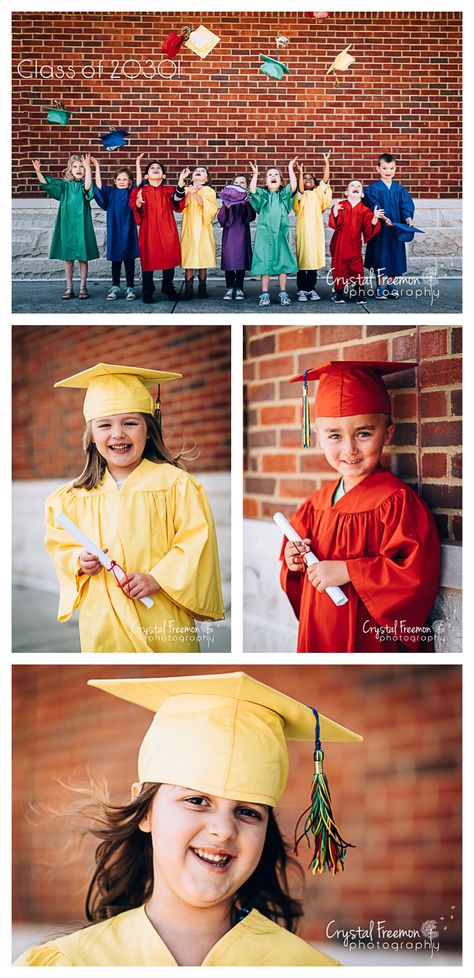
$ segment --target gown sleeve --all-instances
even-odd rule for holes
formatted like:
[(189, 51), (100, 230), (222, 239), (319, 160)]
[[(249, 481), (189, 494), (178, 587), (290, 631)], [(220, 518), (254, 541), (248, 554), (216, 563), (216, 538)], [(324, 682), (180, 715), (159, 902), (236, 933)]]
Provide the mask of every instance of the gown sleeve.
[(228, 210), (225, 204), (223, 202), (217, 214), (217, 220), (221, 227), (225, 227), (227, 221), (228, 215)]
[(263, 188), (257, 186), (254, 193), (249, 192), (249, 199), (252, 206), (256, 213), (260, 212), (260, 211), (264, 205), (266, 198), (268, 192)]
[(298, 192), (295, 195), (293, 202), (293, 210), (298, 217), (303, 211), (305, 206), (306, 198), (306, 194)]
[(54, 519), (54, 511), (61, 510), (67, 514), (73, 522), (77, 522), (74, 503), (74, 492), (69, 493), (67, 487), (62, 487), (51, 495), (46, 502), (46, 528), (45, 547), (54, 564), (60, 588), (60, 597), (58, 615), (58, 621), (67, 621), (78, 607), (90, 577), (79, 573), (79, 554), (83, 548), (73, 540), (66, 531), (56, 525)]
[[(289, 600), (297, 619), (299, 619), (300, 614), (302, 590), (305, 576), (305, 570), (301, 571), (291, 571), (287, 566), (284, 555), (284, 552), (287, 541), (284, 537), (281, 549), (280, 558), (281, 562), (280, 583)], [(297, 531), (302, 539), (312, 537), (312, 515), (313, 509), (310, 501), (308, 498), (290, 519), (290, 523)]]
[(207, 226), (211, 224), (217, 212), (217, 200), (215, 192), (212, 188), (203, 186), (199, 194), (203, 197), (202, 216), (203, 225)]
[(380, 203), (379, 198), (373, 184), (368, 186), (364, 188), (364, 196), (363, 201), (364, 205), (368, 207), (372, 212), (376, 206), (381, 206), (381, 201)]
[(107, 210), (110, 202), (110, 188), (107, 184), (103, 183), (101, 188), (99, 189), (95, 183), (93, 183), (94, 193), (94, 197), (98, 204), (103, 210)]
[(287, 210), (288, 212), (292, 210), (294, 198), (296, 194), (296, 191), (293, 191), (290, 182), (284, 186), (280, 192), (280, 200), (283, 205)]
[(381, 225), (379, 219), (375, 225), (372, 223), (374, 214), (369, 208), (365, 208), (363, 215), (363, 236), (366, 243), (380, 231)]
[(60, 179), (55, 179), (45, 176), (46, 184), (41, 184), (42, 188), (47, 195), (57, 200), (61, 199), (64, 180)]
[[(393, 629), (395, 622), (405, 622), (407, 627), (423, 627), (437, 595), (440, 575), (440, 542), (434, 518), (423, 500), (412, 491), (401, 489), (387, 500), (380, 509), (380, 517), (383, 523), (383, 531), (378, 556), (351, 558), (346, 561), (351, 582), (374, 619), (381, 626)], [(400, 630), (399, 638), (413, 651), (418, 644), (413, 635)]]
[(320, 201), (321, 211), (323, 212), (329, 208), (331, 204), (332, 200), (332, 189), (329, 183), (325, 184), (321, 180), (316, 190), (316, 192)]
[(174, 536), (171, 549), (148, 571), (174, 603), (188, 611), (197, 620), (220, 620), (224, 618), (217, 545), (213, 516), (202, 486), (184, 472), (176, 480), (170, 491)]
[(400, 210), (401, 208), (402, 221), (406, 221), (407, 218), (413, 218), (415, 211), (415, 207), (414, 202), (411, 196), (406, 188), (400, 185), (401, 193)]
[(129, 200), (129, 205), (133, 212), (137, 226), (141, 224), (143, 212), (146, 208), (146, 198), (144, 195), (143, 197), (141, 209), (137, 207), (136, 202), (137, 195), (140, 188), (136, 187), (132, 189)]
[(52, 944), (47, 944), (35, 947), (26, 951), (15, 960), (14, 966), (55, 966), (59, 967), (66, 966), (70, 966), (70, 962), (63, 952)]

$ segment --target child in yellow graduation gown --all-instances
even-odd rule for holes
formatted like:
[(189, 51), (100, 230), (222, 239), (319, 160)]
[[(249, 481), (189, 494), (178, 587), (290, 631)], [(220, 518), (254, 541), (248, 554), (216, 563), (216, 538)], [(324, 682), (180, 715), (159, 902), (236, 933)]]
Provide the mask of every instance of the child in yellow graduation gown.
[[(178, 374), (127, 366), (100, 364), (57, 383), (56, 387), (87, 388), (84, 404), (86, 465), (80, 477), (53, 492), (46, 504), (47, 533), (45, 544), (55, 566), (60, 586), (59, 621), (66, 621), (78, 607), (81, 647), (84, 652), (199, 652), (196, 620), (218, 620), (224, 618), (215, 530), (212, 514), (202, 486), (171, 456), (162, 439), (159, 411), (148, 388), (182, 377)], [(107, 552), (114, 563), (111, 572), (103, 568), (98, 558), (82, 548), (70, 532), (60, 528), (55, 516), (58, 510), (64, 513), (87, 538)]]
[(188, 300), (193, 299), (193, 286), (194, 270), (198, 269), (199, 280), (198, 287), (198, 297), (207, 298), (207, 269), (216, 266), (216, 247), (212, 223), (218, 211), (216, 193), (209, 185), (209, 172), (205, 166), (198, 166), (191, 175), (191, 183), (186, 189), (185, 205), (182, 218), (181, 240), (181, 264), (185, 272), (185, 289), (184, 298)]
[(323, 218), (324, 211), (330, 206), (332, 198), (332, 190), (329, 184), (331, 151), (324, 155), (324, 175), (318, 186), (314, 176), (304, 170), (304, 164), (299, 164), (298, 191), (293, 203), (293, 208), (297, 216), (296, 225), (296, 251), (298, 268), (297, 279), (297, 300), (301, 302), (319, 300), (320, 296), (315, 290), (318, 270), (325, 266), (325, 236)]
[[(302, 905), (289, 894), (286, 873), (288, 857), (273, 810), (285, 788), (288, 770), (287, 739), (312, 741), (316, 766), (307, 834), (314, 837), (313, 872), (341, 870), (346, 847), (332, 819), (331, 804), (323, 767), (321, 741), (360, 741), (362, 737), (284, 694), (241, 672), (212, 675), (162, 678), (90, 680), (90, 685), (155, 713), (139, 751), (138, 780), (132, 787), (132, 803), (122, 806), (101, 803), (91, 830), (100, 841), (96, 856), (96, 870), (88, 890), (86, 913), (93, 925), (24, 952), (15, 964), (32, 966), (333, 966), (339, 963), (293, 934)], [(318, 805), (326, 824), (323, 834), (316, 825)], [(308, 770), (314, 769), (308, 744)]]

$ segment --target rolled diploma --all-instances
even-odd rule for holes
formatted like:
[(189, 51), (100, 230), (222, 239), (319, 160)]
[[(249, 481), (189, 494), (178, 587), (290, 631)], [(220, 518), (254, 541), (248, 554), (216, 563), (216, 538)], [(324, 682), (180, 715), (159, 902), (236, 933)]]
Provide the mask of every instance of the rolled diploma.
[[(54, 512), (54, 517), (56, 524), (69, 532), (71, 536), (89, 552), (97, 557), (106, 570), (110, 571), (112, 563), (111, 558), (96, 544), (85, 535), (63, 512), (58, 510)], [(150, 596), (138, 599), (148, 608), (153, 607), (154, 603)], [(117, 578), (121, 581), (126, 581), (126, 577), (117, 566), (116, 571)]]
[[(297, 532), (281, 512), (276, 512), (273, 517), (273, 520), (288, 540), (297, 543), (303, 543), (302, 539)], [(329, 596), (335, 605), (339, 607), (347, 603), (348, 599), (340, 587), (336, 586), (331, 586), (326, 589), (325, 593)], [(318, 558), (310, 551), (302, 555), (308, 567), (313, 564), (319, 562)]]

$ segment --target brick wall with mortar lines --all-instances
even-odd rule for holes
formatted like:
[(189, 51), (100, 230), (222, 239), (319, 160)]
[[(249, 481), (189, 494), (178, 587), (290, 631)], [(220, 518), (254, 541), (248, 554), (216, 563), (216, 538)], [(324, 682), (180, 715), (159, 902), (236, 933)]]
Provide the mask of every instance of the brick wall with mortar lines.
[[(304, 702), (313, 702), (321, 711), (364, 735), (363, 744), (327, 744), (326, 764), (336, 817), (344, 837), (358, 846), (348, 851), (345, 872), (335, 877), (306, 875), (305, 917), (301, 932), (306, 939), (323, 942), (327, 923), (335, 918), (338, 927), (365, 926), (370, 919), (385, 919), (391, 927), (419, 927), (424, 920), (450, 916), (449, 908), (455, 904), (454, 919), (442, 937), (443, 949), (457, 942), (460, 927), (461, 735), (461, 670), (459, 666), (283, 666), (245, 667), (248, 673)], [(28, 817), (29, 803), (64, 807), (67, 796), (54, 781), (55, 777), (85, 782), (85, 765), (108, 780), (113, 802), (126, 802), (130, 783), (135, 780), (137, 747), (151, 720), (146, 712), (86, 686), (87, 679), (98, 675), (90, 666), (15, 666), (14, 671), (13, 713), (14, 719), (14, 918), (19, 921), (43, 921), (75, 928), (83, 921), (84, 892), (92, 864), (92, 844), (78, 854), (78, 828), (72, 820)], [(290, 777), (285, 793), (276, 810), (285, 837), (291, 840), (296, 820), (308, 803), (312, 765), (310, 745), (290, 743)], [(155, 676), (157, 670), (142, 666), (101, 667), (100, 676)], [(160, 667), (160, 675), (203, 674), (215, 667)], [(302, 846), (299, 861), (306, 867), (309, 855)], [(327, 950), (338, 958), (336, 942)]]
[[(244, 396), (245, 404), (245, 463), (244, 515), (250, 518), (270, 518), (277, 509), (290, 516), (304, 499), (335, 474), (316, 445), (313, 423), (311, 449), (301, 449), (301, 384), (288, 384), (288, 378), (332, 359), (416, 360), (420, 363), (417, 372), (411, 371), (385, 379), (391, 395), (396, 428), (392, 446), (384, 453), (383, 464), (421, 493), (433, 511), (443, 540), (460, 541), (462, 537), (462, 512), (461, 355), (462, 327), (440, 326), (405, 327), (397, 326), (314, 326), (245, 326)], [(311, 413), (316, 387), (315, 382), (309, 382)]]
[(230, 468), (230, 326), (98, 326), (89, 324), (85, 326), (18, 326), (13, 329), (13, 479), (38, 479), (76, 476), (83, 467), (82, 436), (84, 425), (82, 410), (84, 391), (53, 389), (54, 382), (99, 362), (122, 363), (180, 372), (184, 379), (161, 386), (164, 437), (169, 448), (177, 454), (182, 448), (184, 439), (189, 450), (196, 446), (197, 458), (183, 461), (190, 472), (225, 471)]
[[(99, 157), (106, 180), (118, 165), (132, 164), (138, 151), (167, 160), (172, 180), (184, 164), (208, 163), (215, 186), (222, 185), (256, 158), (262, 167), (276, 162), (283, 167), (296, 153), (319, 174), (323, 149), (334, 149), (334, 186), (337, 194), (355, 176), (366, 182), (374, 178), (376, 158), (383, 150), (395, 153), (399, 162), (399, 176), (416, 197), (427, 198), (461, 196), (461, 15), (457, 12), (339, 12), (324, 21), (311, 21), (299, 12), (182, 12), (175, 14), (136, 12), (93, 12), (83, 13), (30, 11), (13, 13), (13, 155), (14, 195), (21, 196), (42, 195), (29, 158), (40, 155), (45, 171), (58, 177), (70, 154), (89, 149)], [(113, 59), (161, 62), (160, 46), (169, 31), (187, 23), (197, 27), (201, 21), (222, 39), (205, 61), (184, 48), (177, 57), (182, 75), (171, 80), (110, 78)], [(260, 52), (274, 56), (276, 35), (286, 34), (291, 44), (281, 53), (291, 72), (279, 83), (259, 73)], [(74, 66), (75, 79), (19, 78), (17, 67), (22, 59), (37, 59), (39, 65)], [(130, 145), (108, 156), (97, 139), (99, 134), (119, 125), (131, 131)], [(356, 62), (337, 86), (326, 72), (337, 53), (351, 42)], [(75, 115), (67, 127), (47, 124), (43, 108), (53, 99), (61, 99)], [(83, 67), (93, 64), (97, 71), (94, 79), (81, 78)], [(98, 77), (98, 62), (103, 60), (103, 75)]]

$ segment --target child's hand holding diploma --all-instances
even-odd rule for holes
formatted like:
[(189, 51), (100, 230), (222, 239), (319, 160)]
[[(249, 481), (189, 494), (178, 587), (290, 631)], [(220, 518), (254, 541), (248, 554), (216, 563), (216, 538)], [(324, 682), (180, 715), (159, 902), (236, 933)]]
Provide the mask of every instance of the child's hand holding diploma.
[(289, 570), (295, 572), (305, 570), (306, 566), (302, 556), (309, 551), (309, 545), (311, 541), (309, 538), (305, 538), (302, 543), (298, 543), (290, 541), (287, 542), (284, 553), (285, 557), (285, 560)]
[(326, 560), (310, 565), (307, 569), (308, 578), (313, 586), (320, 592), (324, 592), (328, 587), (335, 586), (340, 586), (350, 582), (350, 576), (347, 569), (346, 561), (338, 560)]

